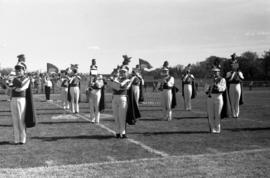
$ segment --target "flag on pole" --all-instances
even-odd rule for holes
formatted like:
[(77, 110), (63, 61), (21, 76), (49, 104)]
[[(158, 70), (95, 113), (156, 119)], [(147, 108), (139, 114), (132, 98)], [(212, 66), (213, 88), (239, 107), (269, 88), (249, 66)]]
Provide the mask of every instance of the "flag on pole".
[(59, 69), (54, 65), (50, 63), (47, 63), (47, 73), (58, 73)]
[(145, 68), (150, 69), (154, 67), (147, 61), (143, 59), (139, 58), (139, 61), (140, 69), (144, 69)]

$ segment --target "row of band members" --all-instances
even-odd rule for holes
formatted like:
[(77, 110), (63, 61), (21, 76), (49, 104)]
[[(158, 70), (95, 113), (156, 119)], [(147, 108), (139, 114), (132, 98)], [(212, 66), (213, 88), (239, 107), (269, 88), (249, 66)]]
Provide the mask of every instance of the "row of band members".
[[(241, 82), (244, 78), (234, 54), (232, 56), (232, 71), (227, 72), (225, 80), (220, 74), (220, 65), (213, 65), (211, 70), (212, 74), (212, 78), (205, 84), (205, 92), (207, 96), (207, 109), (210, 133), (221, 133), (220, 119), (227, 116), (231, 113), (233, 118), (239, 118), (239, 104), (241, 104), (242, 88)], [(131, 125), (135, 124), (137, 118), (141, 117), (138, 107), (139, 102), (143, 100), (140, 87), (144, 83), (141, 75), (135, 69), (129, 76), (129, 64), (131, 57), (123, 55), (124, 60), (119, 69), (113, 72), (109, 81), (120, 84), (120, 88), (117, 89), (113, 87), (112, 109), (115, 122), (116, 138), (127, 138), (126, 131), (126, 123)], [(10, 104), (14, 129), (14, 144), (22, 144), (26, 143), (26, 128), (29, 124), (26, 121), (31, 109), (27, 108), (29, 97), (28, 90), (30, 87), (30, 79), (25, 74), (26, 67), (24, 55), (18, 55), (18, 62), (15, 67), (16, 76), (11, 86), (12, 95)], [(61, 82), (63, 106), (65, 110), (70, 108), (72, 113), (79, 113), (80, 77), (77, 73), (78, 71), (78, 65), (71, 65), (70, 71), (62, 72)], [(90, 68), (90, 78), (88, 88), (89, 92), (90, 110), (92, 122), (100, 123), (100, 113), (104, 108), (104, 79), (97, 72), (98, 68), (95, 60), (92, 60), (92, 64)], [(158, 84), (161, 92), (161, 102), (163, 118), (169, 121), (172, 119), (172, 110), (176, 105), (176, 93), (178, 90), (175, 86), (174, 77), (169, 74), (168, 62), (165, 61), (161, 70), (162, 81)], [(182, 94), (184, 98), (185, 108), (189, 112), (191, 109), (191, 98), (195, 98), (194, 82), (195, 78), (190, 72), (190, 66), (187, 66), (185, 74), (182, 79)]]

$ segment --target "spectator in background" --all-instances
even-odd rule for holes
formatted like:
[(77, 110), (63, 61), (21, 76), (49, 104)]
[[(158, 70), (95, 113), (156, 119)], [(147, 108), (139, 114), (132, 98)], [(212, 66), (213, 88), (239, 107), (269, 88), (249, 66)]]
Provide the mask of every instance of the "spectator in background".
[(250, 81), (249, 85), (249, 89), (251, 92), (253, 85), (253, 81)]

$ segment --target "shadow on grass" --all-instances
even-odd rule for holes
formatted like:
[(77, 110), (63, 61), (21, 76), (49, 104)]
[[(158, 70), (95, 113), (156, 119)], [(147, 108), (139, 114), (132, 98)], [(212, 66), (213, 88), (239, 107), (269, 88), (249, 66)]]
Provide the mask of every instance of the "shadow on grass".
[(0, 124), (0, 127), (12, 127), (12, 125), (8, 124)]
[(0, 113), (5, 112), (11, 112), (11, 110), (1, 110)]
[(204, 119), (208, 117), (205, 116), (190, 116), (186, 117), (174, 117), (173, 119), (179, 120), (188, 119)]
[(2, 141), (1, 143), (0, 141), (0, 145), (14, 145), (14, 143), (6, 141)]
[(64, 119), (67, 121), (62, 121), (58, 122), (60, 121), (52, 122), (38, 122), (38, 124), (50, 125), (59, 124), (76, 124), (81, 123), (92, 124), (88, 121), (71, 121), (67, 119)]
[(54, 141), (68, 139), (88, 139), (103, 140), (115, 138), (115, 136), (113, 135), (81, 135), (79, 136), (62, 136), (56, 137), (58, 136), (48, 137), (31, 137), (31, 139), (35, 139), (44, 141), (45, 142)]
[(266, 131), (270, 130), (270, 127), (260, 127), (256, 128), (234, 128), (222, 129), (224, 130), (228, 130), (233, 132), (244, 131)]
[(146, 117), (138, 119), (140, 121), (166, 121), (162, 118), (153, 118), (149, 117)]
[(138, 132), (131, 132), (127, 134), (139, 134), (147, 136), (154, 135), (164, 135), (179, 134), (208, 134), (211, 132), (207, 131), (173, 131), (169, 132), (165, 131), (166, 132), (140, 132), (142, 133)]

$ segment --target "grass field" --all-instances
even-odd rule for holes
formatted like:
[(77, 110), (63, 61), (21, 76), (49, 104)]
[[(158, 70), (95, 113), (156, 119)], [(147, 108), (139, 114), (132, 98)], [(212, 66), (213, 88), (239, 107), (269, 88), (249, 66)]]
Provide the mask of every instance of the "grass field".
[(191, 112), (183, 111), (183, 99), (178, 95), (178, 105), (173, 114), (173, 120), (169, 122), (161, 118), (162, 113), (159, 106), (158, 93), (146, 93), (146, 102), (140, 106), (142, 117), (135, 126), (127, 126), (128, 139), (115, 139), (114, 134), (114, 121), (111, 115), (110, 95), (106, 95), (107, 107), (101, 118), (101, 124), (97, 125), (89, 123), (89, 111), (88, 103), (80, 102), (80, 114), (74, 116), (59, 107), (59, 94), (52, 95), (53, 103), (44, 102), (44, 95), (35, 95), (35, 104), (38, 116), (38, 125), (34, 128), (27, 130), (28, 134), (27, 145), (12, 145), (13, 135), (9, 105), (4, 96), (0, 94), (0, 177), (270, 177), (270, 89), (258, 89), (251, 91), (244, 91), (245, 103), (241, 108), (240, 119), (236, 120), (228, 119), (222, 120), (222, 134), (209, 134), (205, 97), (200, 91), (197, 98), (192, 101), (193, 108)]

